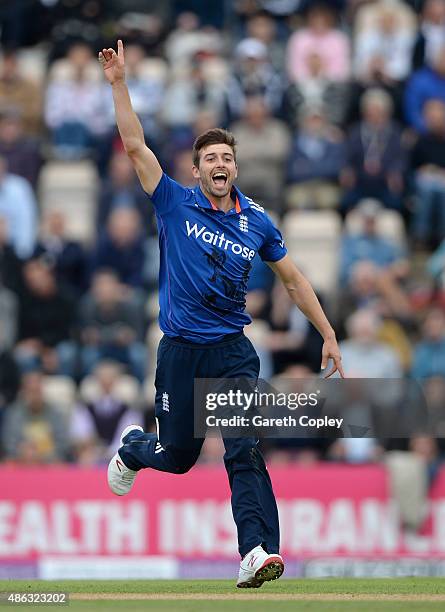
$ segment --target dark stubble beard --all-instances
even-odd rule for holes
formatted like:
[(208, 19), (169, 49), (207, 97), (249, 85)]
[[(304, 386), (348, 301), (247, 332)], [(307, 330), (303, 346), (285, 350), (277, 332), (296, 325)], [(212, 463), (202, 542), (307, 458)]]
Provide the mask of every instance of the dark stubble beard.
[(227, 195), (231, 192), (232, 185), (233, 183), (229, 181), (227, 181), (225, 187), (226, 187), (226, 191), (222, 193), (214, 191), (214, 187), (213, 186), (211, 178), (208, 182), (206, 181), (202, 181), (202, 184), (205, 190), (209, 193), (214, 197), (219, 198), (225, 197)]

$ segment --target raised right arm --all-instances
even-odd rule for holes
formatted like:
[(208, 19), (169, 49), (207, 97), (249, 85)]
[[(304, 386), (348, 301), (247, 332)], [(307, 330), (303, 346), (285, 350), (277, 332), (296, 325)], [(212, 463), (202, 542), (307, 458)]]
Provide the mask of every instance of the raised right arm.
[(105, 75), (112, 87), (112, 91), (117, 125), (125, 150), (131, 160), (144, 190), (150, 195), (154, 192), (162, 176), (162, 169), (155, 155), (145, 144), (143, 129), (137, 116), (132, 107), (131, 101), (125, 79), (125, 70), (123, 42), (118, 40), (118, 54), (111, 48), (102, 50), (99, 54), (99, 60), (103, 67)]

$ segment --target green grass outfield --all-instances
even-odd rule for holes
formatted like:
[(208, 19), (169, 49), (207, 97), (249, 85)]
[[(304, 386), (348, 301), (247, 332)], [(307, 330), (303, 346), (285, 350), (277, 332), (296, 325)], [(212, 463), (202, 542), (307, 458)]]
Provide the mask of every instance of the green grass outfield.
[[(169, 612), (275, 612), (301, 611), (306, 612), (375, 612), (398, 611), (417, 612), (445, 610), (445, 578), (406, 578), (400, 579), (324, 579), (282, 580), (265, 584), (261, 589), (236, 589), (233, 581), (222, 580), (140, 581), (34, 581), (30, 580), (0, 581), (0, 592), (68, 592), (71, 598), (69, 606), (52, 605), (38, 606), (39, 609), (53, 609), (84, 612), (114, 610), (134, 612), (150, 611)], [(18, 610), (35, 609), (35, 605), (9, 605), (1, 602), (0, 610)]]

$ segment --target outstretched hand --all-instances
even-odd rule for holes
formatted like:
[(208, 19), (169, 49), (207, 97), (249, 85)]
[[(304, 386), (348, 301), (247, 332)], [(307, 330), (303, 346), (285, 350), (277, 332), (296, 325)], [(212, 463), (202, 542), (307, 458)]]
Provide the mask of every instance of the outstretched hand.
[(125, 79), (125, 74), (124, 51), (122, 40), (118, 40), (117, 45), (117, 54), (113, 48), (103, 49), (98, 55), (98, 59), (103, 68), (106, 79), (112, 84)]
[(330, 370), (330, 371), (325, 374), (323, 378), (328, 378), (338, 371), (341, 377), (345, 379), (345, 376), (341, 362), (342, 357), (335, 337), (324, 340), (322, 352), (322, 361), (321, 366), (322, 370), (326, 369), (329, 359), (333, 360), (334, 364)]

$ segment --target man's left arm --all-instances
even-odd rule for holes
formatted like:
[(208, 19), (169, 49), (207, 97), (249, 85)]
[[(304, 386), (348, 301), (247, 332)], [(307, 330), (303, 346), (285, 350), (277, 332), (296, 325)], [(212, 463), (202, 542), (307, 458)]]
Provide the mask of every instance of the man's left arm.
[(324, 376), (328, 378), (337, 371), (344, 378), (344, 374), (341, 362), (341, 356), (334, 331), (327, 318), (310, 283), (298, 269), (290, 257), (287, 255), (278, 261), (274, 262), (266, 262), (283, 283), (286, 288), (291, 299), (316, 328), (322, 336), (324, 341), (322, 352), (322, 359), (321, 368), (326, 369), (329, 359), (333, 360), (334, 364), (331, 370)]

